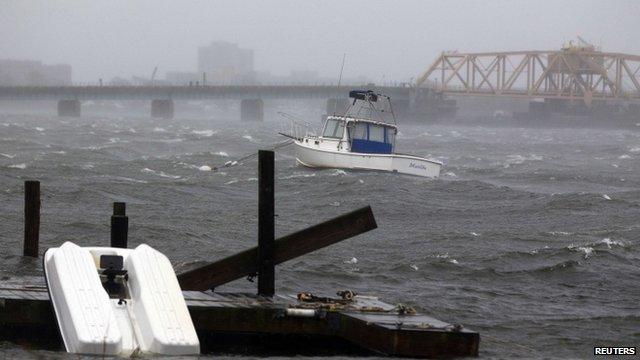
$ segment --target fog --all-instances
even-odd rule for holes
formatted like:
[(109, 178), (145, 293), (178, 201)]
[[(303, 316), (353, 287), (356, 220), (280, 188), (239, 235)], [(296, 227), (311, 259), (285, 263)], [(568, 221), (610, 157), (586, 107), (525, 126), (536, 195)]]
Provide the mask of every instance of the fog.
[(73, 82), (91, 81), (118, 76), (149, 75), (156, 65), (160, 71), (195, 71), (197, 47), (215, 41), (227, 41), (255, 51), (255, 70), (287, 75), (292, 70), (315, 70), (322, 76), (338, 77), (342, 55), (346, 52), (345, 76), (365, 76), (376, 81), (387, 80), (408, 81), (423, 72), (442, 50), (477, 51), (497, 51), (535, 49), (547, 50), (560, 48), (563, 44), (579, 35), (609, 51), (640, 53), (640, 45), (636, 36), (640, 31), (640, 2), (634, 1), (431, 1), (260, 1), (250, 2), (228, 1), (200, 1), (114, 0), (102, 1), (70, 0), (64, 1), (4, 0), (0, 8), (0, 58), (41, 60), (46, 63), (67, 63), (73, 66)]

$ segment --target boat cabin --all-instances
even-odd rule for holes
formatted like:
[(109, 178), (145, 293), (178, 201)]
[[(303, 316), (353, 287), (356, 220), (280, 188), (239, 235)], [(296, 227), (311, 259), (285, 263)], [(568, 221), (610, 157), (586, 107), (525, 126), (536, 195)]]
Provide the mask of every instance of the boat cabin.
[(387, 154), (393, 153), (397, 131), (396, 126), (391, 124), (373, 121), (347, 117), (333, 116), (329, 116), (326, 122), (321, 136), (326, 139), (333, 139), (347, 142), (349, 145), (350, 152), (364, 153)]

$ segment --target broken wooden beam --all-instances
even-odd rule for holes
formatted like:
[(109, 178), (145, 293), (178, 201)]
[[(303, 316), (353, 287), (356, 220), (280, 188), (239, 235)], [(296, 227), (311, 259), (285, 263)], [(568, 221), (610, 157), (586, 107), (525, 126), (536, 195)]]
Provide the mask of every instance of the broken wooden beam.
[[(369, 205), (324, 222), (279, 238), (275, 241), (274, 254), (274, 264), (278, 264), (374, 229), (378, 226)], [(258, 251), (257, 246), (220, 260), (188, 271), (177, 275), (182, 290), (191, 290), (204, 291), (243, 277), (256, 274), (258, 270), (256, 259), (258, 258)]]

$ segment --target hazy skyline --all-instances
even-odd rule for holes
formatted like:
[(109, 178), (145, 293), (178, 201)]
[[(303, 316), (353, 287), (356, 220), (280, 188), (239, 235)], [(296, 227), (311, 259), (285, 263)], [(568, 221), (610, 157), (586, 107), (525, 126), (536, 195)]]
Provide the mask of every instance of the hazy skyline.
[(41, 60), (46, 63), (67, 63), (72, 65), (74, 82), (93, 81), (134, 75), (149, 76), (156, 65), (162, 77), (168, 71), (192, 71), (196, 69), (197, 48), (213, 41), (227, 41), (255, 50), (255, 69), (285, 76), (292, 70), (317, 70), (321, 76), (337, 77), (343, 52), (347, 54), (345, 77), (366, 76), (375, 81), (388, 80), (407, 81), (423, 72), (442, 50), (474, 51), (543, 50), (558, 49), (566, 42), (579, 35), (608, 51), (640, 54), (640, 46), (635, 35), (640, 32), (640, 2), (636, 1), (395, 1), (262, 1), (258, 2), (220, 1), (153, 1), (149, 0), (69, 1), (2, 0), (0, 14), (0, 58)]

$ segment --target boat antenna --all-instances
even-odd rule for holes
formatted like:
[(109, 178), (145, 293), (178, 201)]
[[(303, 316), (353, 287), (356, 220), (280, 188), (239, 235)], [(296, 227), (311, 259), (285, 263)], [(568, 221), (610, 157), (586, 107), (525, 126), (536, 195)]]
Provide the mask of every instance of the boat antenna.
[[(340, 73), (337, 88), (338, 93), (340, 88), (342, 78), (345, 61), (346, 55), (346, 53), (343, 53), (342, 63)], [(334, 108), (333, 115), (336, 115), (337, 107), (337, 102), (338, 104), (337, 98), (336, 101), (334, 103)]]

